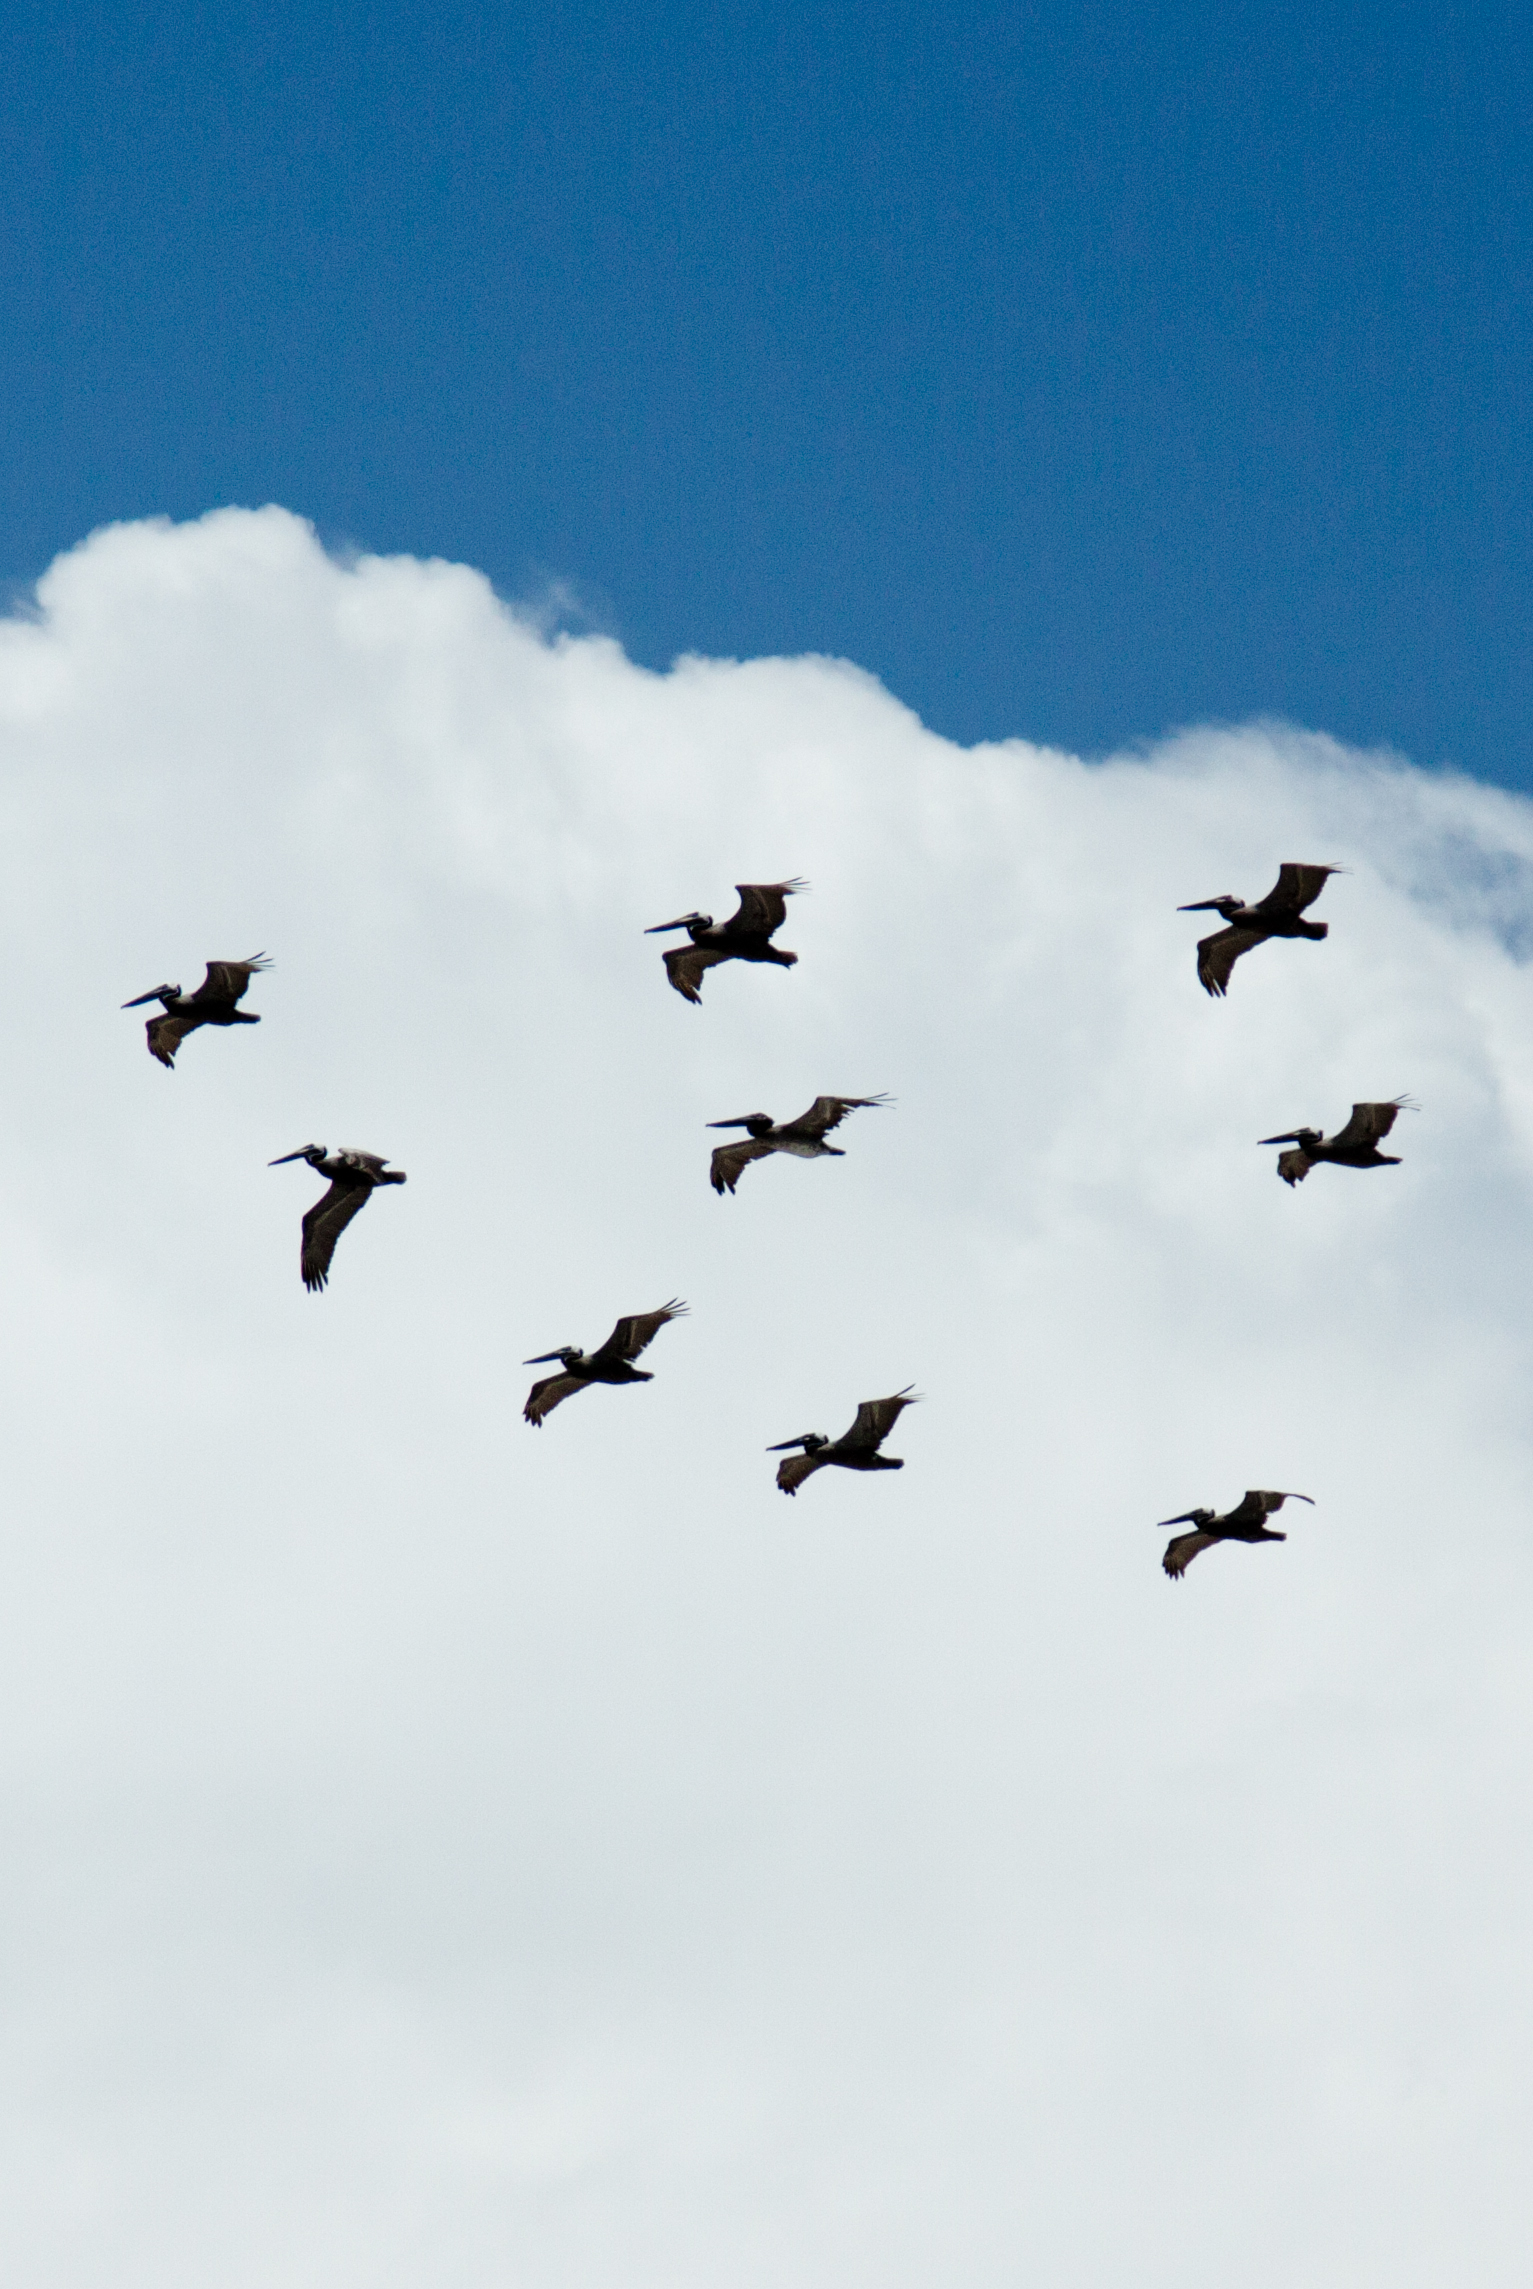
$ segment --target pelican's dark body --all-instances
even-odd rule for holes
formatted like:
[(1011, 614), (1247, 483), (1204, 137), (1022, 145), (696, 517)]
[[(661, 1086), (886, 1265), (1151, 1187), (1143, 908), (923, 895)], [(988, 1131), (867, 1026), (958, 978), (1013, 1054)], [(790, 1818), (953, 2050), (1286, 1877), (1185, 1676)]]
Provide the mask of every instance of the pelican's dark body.
[(1221, 998), (1227, 991), (1233, 965), (1244, 953), (1273, 937), (1323, 940), (1328, 934), (1328, 924), (1304, 921), (1303, 912), (1318, 896), (1337, 867), (1286, 862), (1281, 867), (1277, 883), (1264, 899), (1252, 905), (1230, 894), (1183, 906), (1178, 911), (1216, 911), (1227, 927), (1198, 943), (1198, 977), (1208, 994)]
[(889, 1100), (883, 1096), (862, 1100), (822, 1096), (797, 1120), (779, 1125), (765, 1112), (707, 1124), (714, 1129), (746, 1128), (749, 1142), (716, 1148), (711, 1156), (710, 1179), (717, 1194), (733, 1193), (743, 1170), (752, 1161), (778, 1152), (798, 1157), (845, 1157), (842, 1151), (823, 1142), (827, 1132), (837, 1127), (850, 1110), (885, 1105)]
[(238, 961), (208, 961), (204, 981), (191, 996), (183, 996), (179, 984), (165, 984), (121, 1006), (129, 1009), (157, 999), (162, 1005), (162, 1013), (146, 1022), (146, 1039), (151, 1054), (168, 1069), (173, 1069), (176, 1052), (187, 1035), (205, 1025), (223, 1026), (259, 1024), (260, 1016), (236, 1006), (248, 988), (251, 976), (271, 966), (264, 953)]
[(301, 1159), (330, 1179), (329, 1189), (303, 1217), (300, 1268), (305, 1289), (316, 1294), (326, 1287), (335, 1246), (341, 1233), (379, 1187), (407, 1182), (406, 1172), (387, 1168), (386, 1157), (344, 1147), (331, 1157), (324, 1146), (311, 1144), (270, 1163), (274, 1166)]
[(659, 934), (678, 929), (686, 929), (691, 945), (667, 950), (663, 958), (670, 984), (690, 1003), (700, 1004), (702, 979), (707, 969), (729, 960), (794, 967), (798, 954), (772, 946), (770, 939), (786, 918), (786, 898), (807, 887), (797, 878), (775, 884), (736, 884), (741, 906), (725, 923), (716, 926), (712, 916), (697, 911), (647, 930), (644, 934)]
[[(779, 1465), (776, 1484), (787, 1494), (794, 1495), (801, 1484), (818, 1469), (830, 1465), (862, 1472), (903, 1469), (903, 1459), (883, 1455), (878, 1449), (905, 1407), (917, 1402), (909, 1387), (884, 1399), (861, 1402), (851, 1428), (833, 1443), (822, 1434), (808, 1434), (774, 1445), (766, 1451), (784, 1453), (786, 1459)], [(787, 1452), (796, 1447), (801, 1453)]]
[(1291, 1188), (1303, 1181), (1312, 1165), (1324, 1162), (1360, 1170), (1401, 1164), (1400, 1156), (1383, 1155), (1377, 1148), (1378, 1140), (1390, 1132), (1400, 1109), (1414, 1109), (1404, 1097), (1393, 1100), (1354, 1103), (1348, 1124), (1331, 1139), (1306, 1128), (1258, 1140), (1262, 1145), (1291, 1144), (1297, 1149), (1278, 1155), (1277, 1172)]
[(1230, 1540), (1252, 1543), (1286, 1540), (1286, 1534), (1266, 1528), (1265, 1519), (1291, 1498), (1311, 1502), (1310, 1497), (1269, 1490), (1248, 1490), (1239, 1505), (1223, 1517), (1203, 1508), (1159, 1522), (1163, 1526), (1188, 1523), (1195, 1529), (1192, 1533), (1174, 1537), (1163, 1554), (1163, 1569), (1170, 1578), (1180, 1580), (1195, 1556), (1216, 1542)]
[(620, 1319), (607, 1341), (590, 1356), (572, 1346), (527, 1360), (524, 1365), (560, 1360), (561, 1372), (534, 1384), (524, 1407), (524, 1419), (538, 1428), (549, 1413), (565, 1399), (594, 1383), (621, 1385), (653, 1380), (652, 1373), (635, 1368), (631, 1362), (647, 1347), (661, 1327), (687, 1312), (687, 1305), (676, 1298), (656, 1311)]

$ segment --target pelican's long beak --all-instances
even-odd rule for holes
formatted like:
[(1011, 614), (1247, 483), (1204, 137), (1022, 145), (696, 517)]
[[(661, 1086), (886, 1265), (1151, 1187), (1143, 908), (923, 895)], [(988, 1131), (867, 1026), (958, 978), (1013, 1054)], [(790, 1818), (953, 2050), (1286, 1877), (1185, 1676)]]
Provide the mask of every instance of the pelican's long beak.
[(806, 1447), (815, 1434), (806, 1434), (771, 1446), (765, 1451), (771, 1452), (784, 1451), (797, 1447)]
[(1286, 1142), (1300, 1142), (1300, 1132), (1287, 1132), (1282, 1134), (1258, 1140), (1258, 1145), (1271, 1145)]
[(697, 919), (696, 914), (677, 918), (662, 925), (650, 926), (641, 934), (659, 934), (680, 928), (686, 928), (692, 921)]
[(1207, 901), (1189, 903), (1178, 907), (1176, 911), (1217, 911), (1222, 901), (1217, 899), (1212, 899)]
[(282, 1165), (306, 1157), (307, 1148), (301, 1148), (285, 1156), (281, 1156), (269, 1162), (269, 1166)]
[(1172, 1518), (1157, 1522), (1158, 1527), (1165, 1527), (1173, 1524), (1184, 1523), (1196, 1523), (1196, 1513), (1184, 1513)]
[(746, 1128), (750, 1126), (751, 1117), (740, 1118), (706, 1124), (711, 1129), (729, 1129), (737, 1127)]
[(122, 1010), (139, 1006), (161, 998), (170, 988), (161, 987), (152, 990), (121, 1005)]
[(550, 1363), (557, 1360), (562, 1360), (563, 1352), (555, 1352), (550, 1354), (538, 1355), (523, 1362), (523, 1364), (533, 1364)]
[[(1315, 1506), (1313, 1498), (1289, 1491), (1285, 1496), (1286, 1499), (1301, 1499), (1311, 1506)], [(1339, 869), (1332, 871), (1343, 871)]]

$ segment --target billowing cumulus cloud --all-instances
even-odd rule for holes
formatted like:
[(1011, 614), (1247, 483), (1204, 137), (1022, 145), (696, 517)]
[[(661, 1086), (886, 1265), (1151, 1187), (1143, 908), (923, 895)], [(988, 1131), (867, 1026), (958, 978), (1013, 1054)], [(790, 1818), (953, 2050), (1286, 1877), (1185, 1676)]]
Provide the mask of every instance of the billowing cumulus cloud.
[[(1267, 2289), (1520, 2280), (1529, 1998), (1529, 1284), (1533, 1277), (1533, 809), (1518, 799), (1278, 727), (1200, 731), (1095, 764), (1018, 743), (961, 752), (844, 662), (688, 660), (654, 676), (603, 639), (545, 639), (462, 567), (326, 557), (303, 524), (276, 510), (103, 532), (58, 565), (0, 636), (9, 1084), (3, 1121), (7, 1424), (0, 1660), (3, 2200), (28, 2284), (625, 2289), (928, 2289), (933, 2282)], [(1265, 891), (1283, 858), (1345, 865), (1321, 903), (1331, 938), (1254, 954), (1219, 1005), (1197, 989), (1188, 899)], [(810, 878), (781, 935), (799, 967), (716, 971), (694, 1010), (667, 989), (650, 923), (792, 873)], [(883, 1089), (899, 1102), (846, 1124), (844, 1161), (752, 1167), (732, 1200), (709, 1191), (707, 1121)], [(656, 1341), (642, 1390), (585, 1394), (530, 1431), (523, 1360), (681, 1293), (693, 1311)], [(297, 1223), (319, 1180), (266, 1162), (309, 1140), (379, 1149), (410, 1172), (347, 1232), (322, 1299), (299, 1287)], [(193, 1037), (170, 1075), (149, 1060), (128, 996), (264, 946), (259, 1028)], [(1397, 1170), (1282, 1187), (1256, 1138), (1405, 1090)], [(897, 1476), (822, 1475), (785, 1502), (764, 1449), (913, 1381)], [(1284, 1546), (1214, 1550), (1170, 1585), (1155, 1520), (1252, 1484), (1304, 1489)]]

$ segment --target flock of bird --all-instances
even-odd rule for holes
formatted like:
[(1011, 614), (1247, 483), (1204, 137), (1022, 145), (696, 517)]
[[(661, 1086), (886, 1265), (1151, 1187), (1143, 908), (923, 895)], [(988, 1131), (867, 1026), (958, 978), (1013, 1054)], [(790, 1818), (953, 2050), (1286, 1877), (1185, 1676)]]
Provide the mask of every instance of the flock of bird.
[[(698, 1006), (707, 970), (733, 960), (792, 968), (799, 956), (771, 943), (786, 917), (786, 899), (807, 886), (797, 878), (778, 883), (738, 885), (739, 910), (722, 924), (695, 911), (643, 933), (687, 932), (688, 943), (662, 955), (669, 984), (687, 1001)], [(1178, 908), (1184, 912), (1217, 911), (1226, 926), (1197, 945), (1197, 978), (1211, 997), (1226, 995), (1235, 961), (1271, 938), (1325, 939), (1328, 925), (1303, 918), (1337, 867), (1284, 863), (1273, 891), (1253, 905), (1227, 894)], [(377, 1189), (406, 1182), (406, 1174), (372, 1152), (310, 1143), (269, 1163), (270, 1167), (303, 1159), (328, 1181), (328, 1189), (303, 1217), (299, 1268), (305, 1289), (316, 1294), (327, 1285), (337, 1240)], [(559, 1363), (559, 1371), (532, 1385), (523, 1418), (537, 1428), (561, 1402), (594, 1384), (622, 1385), (654, 1379), (634, 1364), (662, 1328), (688, 1310), (675, 1297), (657, 1310), (621, 1317), (604, 1343), (590, 1353), (568, 1345), (525, 1361), (527, 1365)], [(185, 1039), (199, 1027), (259, 1024), (259, 1015), (239, 1008), (252, 978), (271, 965), (263, 953), (238, 961), (210, 961), (202, 985), (186, 997), (178, 984), (162, 984), (122, 1006), (162, 1005), (146, 1024), (148, 1050), (168, 1070)], [(744, 1129), (747, 1140), (719, 1146), (711, 1155), (710, 1180), (718, 1195), (732, 1194), (749, 1163), (779, 1153), (805, 1158), (845, 1155), (824, 1140), (852, 1111), (886, 1106), (889, 1098), (820, 1096), (798, 1119), (780, 1123), (763, 1111), (708, 1124), (712, 1129)], [(826, 1465), (866, 1472), (903, 1469), (902, 1459), (882, 1453), (884, 1441), (916, 1394), (910, 1386), (887, 1397), (862, 1401), (850, 1427), (836, 1440), (811, 1431), (767, 1449), (784, 1455), (775, 1482), (789, 1496)], [(1292, 1188), (1321, 1162), (1361, 1170), (1400, 1163), (1377, 1149), (1408, 1099), (1355, 1103), (1349, 1122), (1331, 1138), (1307, 1126), (1259, 1141), (1295, 1147), (1279, 1155), (1276, 1173)], [(1287, 1539), (1264, 1523), (1290, 1498), (1310, 1502), (1309, 1496), (1255, 1489), (1224, 1515), (1202, 1507), (1159, 1522), (1193, 1529), (1173, 1537), (1161, 1560), (1167, 1576), (1179, 1580), (1198, 1553), (1220, 1541), (1265, 1542)]]

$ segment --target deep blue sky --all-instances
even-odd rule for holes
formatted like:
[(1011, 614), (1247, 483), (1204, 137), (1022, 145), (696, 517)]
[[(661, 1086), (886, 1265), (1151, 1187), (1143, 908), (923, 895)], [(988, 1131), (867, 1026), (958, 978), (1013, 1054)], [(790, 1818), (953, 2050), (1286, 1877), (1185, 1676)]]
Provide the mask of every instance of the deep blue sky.
[(560, 579), (639, 657), (830, 649), (871, 667), (938, 728), (962, 737), (1018, 733), (1093, 751), (1184, 721), (1270, 712), (1531, 787), (1528, 15), (1510, 8), (1097, 4), (768, 6), (747, 0), (522, 8), (375, 4), (62, 6), (11, 0), (3, 61), (0, 571), (25, 579), (100, 521), (276, 499), (313, 517), (328, 540), (469, 559), (515, 597)]

